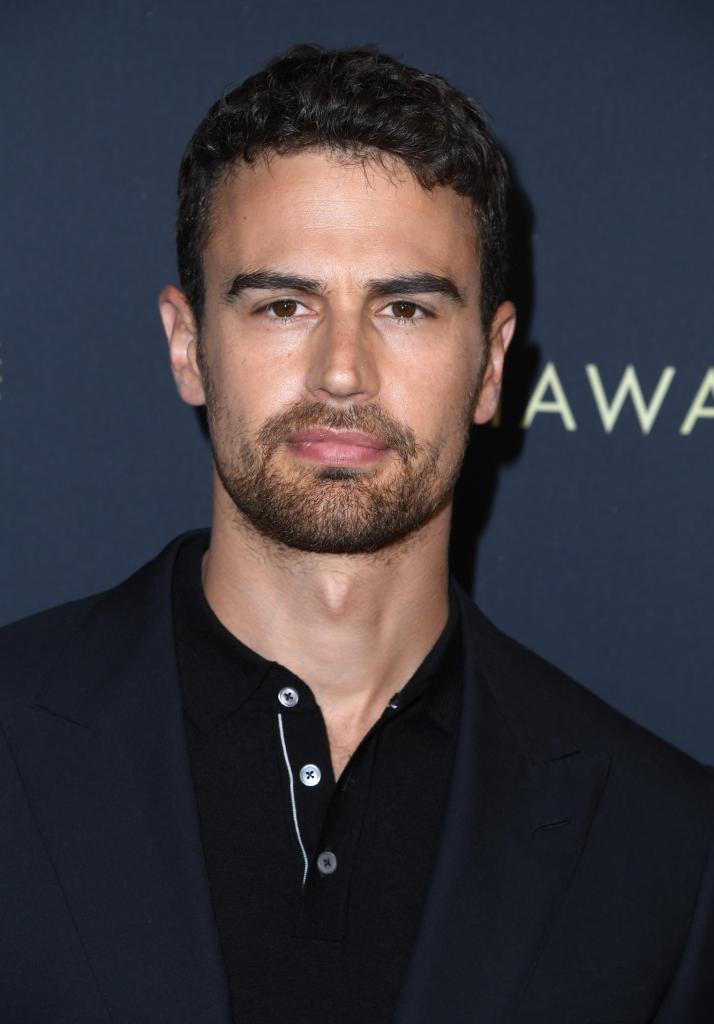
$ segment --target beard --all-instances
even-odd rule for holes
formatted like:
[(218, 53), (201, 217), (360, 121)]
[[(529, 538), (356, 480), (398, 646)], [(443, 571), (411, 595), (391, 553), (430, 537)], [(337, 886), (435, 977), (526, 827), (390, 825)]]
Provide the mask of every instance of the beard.
[[(237, 427), (225, 401), (218, 399), (204, 370), (207, 416), (216, 471), (240, 518), (272, 541), (303, 551), (326, 554), (368, 554), (397, 543), (423, 526), (451, 494), (458, 477), (469, 436), (471, 405), (463, 418), (462, 444), (442, 468), (443, 444), (418, 442), (413, 431), (373, 404), (340, 408), (304, 399), (267, 420), (251, 440)], [(286, 468), (278, 458), (289, 434), (313, 427), (360, 431), (376, 437), (389, 447), (398, 464), (372, 470), (295, 463)]]

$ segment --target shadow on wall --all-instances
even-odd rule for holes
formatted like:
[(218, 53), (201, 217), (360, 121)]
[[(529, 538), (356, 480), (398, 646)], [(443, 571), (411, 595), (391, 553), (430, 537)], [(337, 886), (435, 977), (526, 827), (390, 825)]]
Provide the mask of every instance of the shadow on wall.
[(473, 592), (478, 553), (478, 540), (488, 523), (497, 492), (499, 475), (502, 466), (515, 463), (521, 456), (527, 435), (520, 425), (528, 395), (535, 381), (540, 361), (540, 348), (529, 336), (535, 304), (535, 289), (532, 246), (534, 215), (532, 205), (520, 184), (509, 159), (512, 178), (509, 212), (511, 264), (506, 294), (517, 306), (518, 326), (507, 356), (500, 411), (500, 425), (496, 428), (489, 424), (471, 429), (471, 440), (455, 495), (450, 557), (452, 571), (460, 584), (469, 593)]

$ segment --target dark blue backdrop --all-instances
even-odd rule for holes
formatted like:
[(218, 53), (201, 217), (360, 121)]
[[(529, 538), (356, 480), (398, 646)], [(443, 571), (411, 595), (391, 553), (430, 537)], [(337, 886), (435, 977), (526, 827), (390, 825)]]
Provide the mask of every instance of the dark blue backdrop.
[(502, 426), (477, 432), (459, 498), (454, 567), (495, 621), (635, 718), (702, 759), (714, 760), (714, 697), (712, 624), (714, 387), (712, 313), (714, 16), (707, 2), (528, 2), (376, 3), (195, 0), (108, 3), (36, 1), (2, 5), (3, 244), (0, 411), (3, 496), (1, 622), (111, 584), (152, 555), (172, 534), (208, 522), (210, 459), (196, 417), (175, 398), (154, 299), (161, 283), (176, 279), (172, 236), (175, 174), (182, 146), (214, 97), (295, 40), (348, 45), (372, 40), (407, 61), (444, 74), (485, 104), (517, 172), (516, 226), (523, 252), (513, 283), (523, 322), (511, 359)]

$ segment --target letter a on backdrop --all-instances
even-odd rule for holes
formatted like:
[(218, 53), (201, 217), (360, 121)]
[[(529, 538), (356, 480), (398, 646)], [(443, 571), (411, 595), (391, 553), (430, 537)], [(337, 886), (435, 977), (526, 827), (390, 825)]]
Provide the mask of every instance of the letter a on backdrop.
[(706, 405), (705, 402), (708, 396), (714, 397), (714, 368), (710, 368), (705, 375), (694, 399), (680, 428), (680, 434), (685, 435), (690, 434), (696, 421), (701, 418), (714, 418), (714, 405)]
[[(548, 361), (528, 403), (523, 420), (523, 427), (527, 429), (531, 424), (536, 415), (540, 413), (555, 413), (561, 416), (565, 428), (569, 431), (575, 431), (577, 427), (573, 414), (555, 366), (552, 362)], [(549, 399), (544, 398), (546, 391), (550, 391), (553, 397)]]

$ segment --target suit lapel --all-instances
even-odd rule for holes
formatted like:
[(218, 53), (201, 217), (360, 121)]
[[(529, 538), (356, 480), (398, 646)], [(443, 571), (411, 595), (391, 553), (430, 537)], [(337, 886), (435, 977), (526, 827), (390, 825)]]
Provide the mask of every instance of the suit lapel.
[(462, 594), (461, 609), (465, 638), (464, 697), (461, 732), (441, 844), (417, 942), (403, 992), (396, 1024), (432, 1024), (436, 1020), (448, 1020), (450, 1024), (500, 1021), (516, 1007), (579, 858), (606, 779), (609, 760), (607, 754), (577, 749), (558, 701), (551, 708), (530, 672), (525, 679), (517, 656), (511, 664), (508, 657), (518, 647), (505, 639), (501, 650), (496, 632)]
[(183, 737), (182, 711), (176, 676), (170, 608), (168, 598), (176, 541), (158, 559), (120, 587), (102, 596), (90, 611), (84, 625), (69, 642), (61, 665), (54, 670), (52, 683), (38, 695), (36, 707), (16, 707), (7, 730), (30, 803), (97, 984), (114, 1024), (228, 1024), (230, 1018), (226, 983), (211, 906), (189, 768)]

